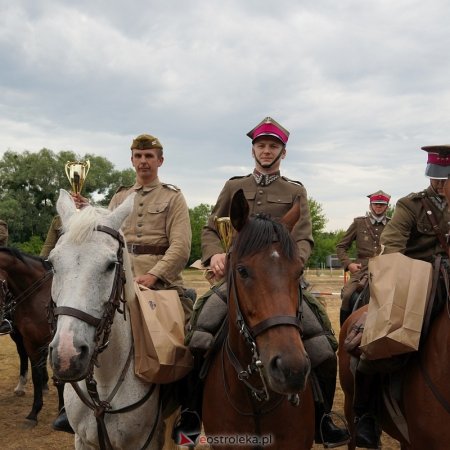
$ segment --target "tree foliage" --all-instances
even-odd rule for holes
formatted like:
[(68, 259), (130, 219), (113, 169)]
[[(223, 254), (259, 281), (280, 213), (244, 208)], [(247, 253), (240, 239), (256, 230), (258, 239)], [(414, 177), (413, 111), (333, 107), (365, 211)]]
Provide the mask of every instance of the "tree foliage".
[(191, 252), (189, 261), (189, 265), (195, 261), (201, 258), (201, 234), (203, 226), (206, 225), (208, 218), (211, 214), (214, 205), (201, 204), (189, 210), (192, 234), (192, 241)]
[(64, 170), (66, 162), (89, 159), (91, 163), (91, 168), (82, 192), (85, 197), (96, 199), (100, 199), (99, 204), (106, 205), (120, 184), (131, 185), (134, 181), (134, 171), (130, 169), (119, 171), (115, 170), (113, 164), (105, 158), (88, 153), (83, 156), (78, 155), (71, 151), (62, 151), (57, 153), (45, 148), (36, 153), (26, 151), (18, 153), (11, 151), (6, 151), (0, 161), (0, 217), (8, 223), (10, 245), (25, 246), (33, 254), (45, 238), (51, 219), (57, 213), (55, 208), (60, 188), (71, 189)]

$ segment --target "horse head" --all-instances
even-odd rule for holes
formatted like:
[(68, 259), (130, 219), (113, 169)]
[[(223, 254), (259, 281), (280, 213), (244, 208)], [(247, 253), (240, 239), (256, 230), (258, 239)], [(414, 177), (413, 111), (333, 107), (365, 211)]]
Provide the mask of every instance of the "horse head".
[(54, 269), (52, 288), (53, 310), (57, 321), (53, 339), (49, 345), (51, 366), (57, 378), (66, 381), (74, 381), (82, 379), (93, 369), (93, 364), (97, 364), (96, 357), (107, 343), (115, 311), (119, 308), (119, 301), (123, 293), (123, 262), (127, 257), (127, 252), (123, 250), (124, 242), (119, 230), (121, 225), (132, 209), (134, 196), (130, 196), (114, 211), (88, 206), (81, 210), (77, 210), (71, 196), (62, 189), (56, 206), (63, 225), (63, 233), (49, 257)]
[(270, 388), (277, 393), (292, 394), (304, 390), (311, 368), (309, 358), (303, 345), (300, 334), (301, 300), (299, 288), (299, 282), (304, 265), (299, 255), (297, 245), (289, 233), (301, 215), (299, 201), (294, 202), (293, 206), (280, 221), (275, 221), (264, 215), (250, 217), (248, 204), (242, 190), (238, 190), (233, 197), (230, 212), (230, 216), (233, 227), (237, 232), (229, 255), (228, 274), (230, 321), (230, 347), (241, 349), (241, 354), (253, 354), (253, 363), (263, 367), (261, 371)]

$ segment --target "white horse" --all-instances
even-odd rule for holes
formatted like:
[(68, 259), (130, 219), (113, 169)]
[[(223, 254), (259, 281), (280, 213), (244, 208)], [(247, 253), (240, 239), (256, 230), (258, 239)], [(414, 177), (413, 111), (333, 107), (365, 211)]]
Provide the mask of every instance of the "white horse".
[(102, 208), (86, 207), (78, 212), (70, 195), (62, 189), (57, 204), (57, 210), (62, 220), (64, 232), (49, 257), (54, 269), (52, 297), (55, 304), (53, 309), (57, 324), (55, 335), (49, 346), (51, 366), (56, 377), (67, 382), (64, 395), (67, 414), (75, 433), (75, 449), (161, 449), (163, 445), (163, 423), (160, 410), (159, 387), (142, 381), (134, 375), (133, 344), (129, 311), (124, 301), (135, 301), (130, 263), (124, 242), (119, 230), (122, 223), (131, 211), (134, 196), (130, 196), (121, 206), (111, 212)]

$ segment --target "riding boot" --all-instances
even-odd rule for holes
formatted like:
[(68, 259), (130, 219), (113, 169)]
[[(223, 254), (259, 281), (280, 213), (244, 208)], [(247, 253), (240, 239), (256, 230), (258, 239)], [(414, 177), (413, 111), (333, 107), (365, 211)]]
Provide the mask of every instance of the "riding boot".
[(3, 320), (0, 324), (0, 335), (9, 334), (13, 331), (12, 325), (10, 321), (7, 319), (3, 319)]
[(331, 448), (346, 444), (350, 439), (350, 434), (346, 427), (344, 428), (339, 427), (333, 422), (332, 417), (334, 413), (331, 411), (336, 387), (337, 363), (336, 358), (332, 358), (317, 366), (314, 370), (314, 374), (319, 386), (322, 396), (322, 401), (315, 401), (315, 443), (322, 443), (324, 447)]
[(66, 415), (65, 407), (62, 407), (57, 418), (53, 421), (52, 428), (57, 431), (61, 431), (69, 433), (74, 434), (74, 432), (68, 420), (67, 413)]
[(172, 438), (176, 444), (190, 447), (194, 447), (201, 432), (202, 422), (203, 381), (198, 377), (199, 373), (198, 369), (193, 369), (182, 381), (178, 386), (178, 395), (180, 399), (181, 407), (181, 413), (172, 431)]
[(381, 429), (378, 423), (376, 411), (377, 411), (378, 377), (376, 374), (366, 374), (356, 369), (355, 380), (354, 411), (355, 415), (355, 442), (357, 447), (373, 449), (379, 448), (380, 444)]

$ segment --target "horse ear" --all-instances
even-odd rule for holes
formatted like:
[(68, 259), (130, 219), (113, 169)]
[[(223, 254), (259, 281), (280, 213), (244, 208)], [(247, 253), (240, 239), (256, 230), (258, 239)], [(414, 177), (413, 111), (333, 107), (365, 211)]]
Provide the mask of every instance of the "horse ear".
[(230, 218), (234, 229), (239, 232), (241, 231), (248, 221), (249, 211), (249, 206), (242, 189), (238, 189), (233, 196), (230, 209)]
[(123, 222), (128, 216), (131, 212), (133, 208), (136, 193), (133, 193), (127, 197), (119, 206), (112, 211), (108, 218), (113, 229), (119, 230)]
[(297, 196), (294, 201), (293, 205), (288, 212), (284, 215), (280, 221), (281, 223), (285, 224), (289, 231), (291, 232), (294, 226), (298, 221), (300, 218), (300, 198), (301, 197)]
[(56, 208), (59, 215), (63, 224), (68, 222), (69, 218), (76, 212), (76, 207), (73, 199), (71, 195), (65, 189), (60, 189), (60, 193), (56, 204)]

